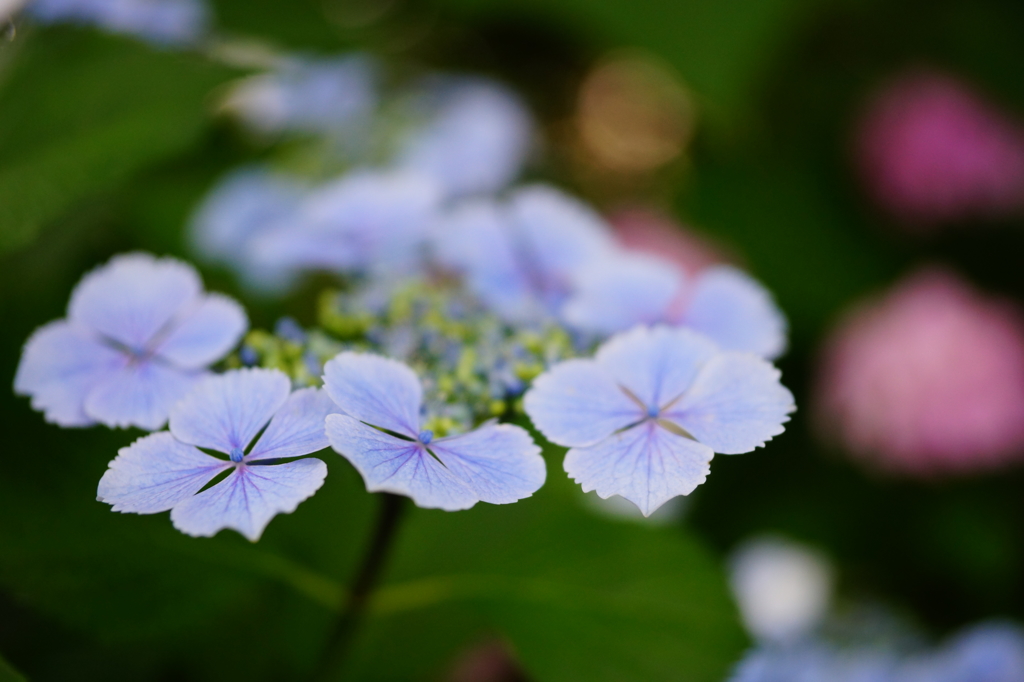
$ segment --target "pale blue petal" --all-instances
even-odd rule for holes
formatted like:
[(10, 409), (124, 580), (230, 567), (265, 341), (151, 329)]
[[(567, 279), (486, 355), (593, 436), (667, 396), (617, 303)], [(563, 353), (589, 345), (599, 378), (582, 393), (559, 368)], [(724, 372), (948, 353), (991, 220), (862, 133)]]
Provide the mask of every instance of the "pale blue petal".
[(784, 316), (767, 290), (752, 277), (732, 267), (720, 266), (705, 271), (694, 284), (681, 323), (708, 336), (726, 350), (747, 351), (771, 359), (783, 354), (787, 343), (787, 324)]
[(245, 450), (259, 432), (285, 403), (290, 393), (290, 380), (282, 371), (254, 368), (234, 370), (204, 379), (187, 398), (174, 407), (170, 415), (170, 431), (181, 441), (200, 447), (216, 450), (230, 455), (234, 449)]
[(605, 438), (617, 430), (643, 419), (647, 414), (620, 388), (613, 376), (593, 360), (573, 359), (560, 363), (536, 379), (524, 398), (524, 409), (536, 427), (549, 440), (560, 445), (577, 447), (591, 445)]
[(517, 426), (506, 424), (488, 424), (463, 435), (433, 441), (428, 447), (452, 474), (464, 482), (480, 500), (494, 504), (511, 503), (530, 496), (542, 486), (546, 477), (546, 466), (540, 450), (527, 431)]
[(326, 419), (326, 432), (332, 447), (352, 463), (362, 476), (369, 492), (389, 492), (408, 496), (420, 507), (452, 511), (470, 508), (478, 501), (477, 495), (425, 450), (420, 443), (399, 439), (345, 415), (329, 415)]
[(190, 228), (192, 241), (199, 252), (208, 258), (231, 263), (239, 264), (249, 241), (295, 211), (304, 193), (304, 189), (289, 177), (262, 167), (247, 167), (228, 174), (209, 192), (193, 216)]
[(633, 502), (646, 517), (668, 500), (679, 495), (687, 495), (707, 479), (714, 451), (705, 445), (672, 433), (650, 421), (641, 424), (615, 434), (593, 446), (570, 449), (564, 461), (565, 471), (582, 486), (584, 493), (595, 489), (601, 498), (619, 495)]
[(124, 428), (134, 426), (151, 431), (161, 428), (166, 422), (173, 407), (187, 395), (202, 379), (204, 374), (200, 372), (185, 371), (153, 361), (130, 362), (117, 371), (106, 376), (91, 389), (85, 399), (84, 410), (87, 415), (96, 421), (110, 427)]
[(84, 403), (89, 391), (105, 378), (116, 372), (128, 362), (127, 356), (98, 341), (93, 334), (64, 320), (57, 320), (37, 329), (26, 342), (15, 376), (14, 389), (17, 394), (31, 396), (33, 408), (44, 412), (46, 420), (64, 427), (85, 426), (95, 423), (84, 411)]
[(367, 123), (377, 104), (377, 63), (364, 55), (348, 55), (340, 58), (322, 59), (284, 59), (275, 71), (246, 79), (234, 89), (228, 100), (228, 107), (237, 111), (248, 125), (263, 133), (272, 133), (289, 130), (317, 133), (338, 133), (340, 138), (331, 141), (342, 144), (345, 151), (363, 150), (370, 141), (360, 128)]
[(165, 511), (198, 492), (219, 473), (231, 467), (232, 463), (215, 458), (177, 440), (168, 432), (159, 432), (142, 438), (120, 450), (99, 482), (97, 500), (113, 505), (113, 511), (146, 514)]
[(602, 334), (611, 334), (629, 329), (638, 324), (652, 324), (666, 321), (671, 305), (682, 293), (684, 285), (684, 274), (674, 265), (650, 256), (624, 253), (596, 261), (580, 271), (574, 281), (574, 292), (563, 310), (563, 318), (570, 324), (581, 330)]
[(324, 368), (324, 388), (343, 413), (367, 423), (415, 438), (419, 432), (422, 391), (419, 379), (409, 367), (397, 361), (367, 353), (344, 352), (327, 362)]
[(640, 327), (614, 337), (603, 345), (596, 353), (595, 360), (621, 386), (631, 391), (648, 408), (659, 408), (676, 399), (689, 387), (703, 364), (719, 352), (715, 344), (703, 336), (687, 329), (657, 326), (652, 328)]
[(202, 297), (198, 305), (174, 322), (166, 337), (157, 344), (154, 352), (179, 367), (190, 369), (203, 368), (222, 358), (237, 344), (248, 327), (248, 320), (243, 308), (231, 298), (218, 294), (209, 294)]
[(278, 514), (293, 512), (299, 504), (313, 495), (322, 485), (327, 473), (327, 466), (320, 460), (311, 457), (281, 464), (264, 466), (239, 466), (222, 481), (208, 489), (176, 505), (170, 514), (173, 525), (184, 533), (196, 537), (210, 537), (225, 528), (234, 529), (251, 541), (257, 541), (272, 518)]
[(539, 271), (540, 275), (568, 287), (570, 278), (582, 267), (613, 254), (616, 248), (611, 230), (601, 217), (582, 202), (552, 187), (544, 185), (533, 185), (517, 190), (509, 199), (508, 212), (516, 238), (531, 266)]
[(446, 216), (437, 227), (434, 242), (435, 253), (442, 265), (465, 276), (469, 287), (488, 307), (506, 320), (523, 322), (545, 316), (542, 303), (537, 299), (526, 272), (520, 265), (519, 256), (514, 248), (514, 240), (501, 207), (489, 200), (478, 200), (463, 203)]
[(959, 633), (939, 651), (921, 656), (923, 660), (915, 661), (916, 665), (907, 665), (908, 670), (897, 682), (1019, 682), (1024, 679), (1024, 632), (1018, 627), (1008, 622), (992, 621), (979, 624)]
[(530, 149), (533, 124), (529, 112), (515, 94), (496, 83), (479, 79), (434, 79), (421, 101), (411, 103), (411, 107), (428, 108), (429, 122), (424, 126), (413, 130), (403, 143), (396, 162), (398, 166), (423, 173), (437, 180), (451, 196), (497, 191), (512, 181), (519, 172)]
[(47, 23), (65, 21), (95, 25), (112, 32), (137, 36), (158, 45), (185, 45), (198, 39), (207, 29), (209, 22), (209, 13), (205, 4), (199, 0), (83, 0), (70, 2), (66, 0), (35, 0), (28, 4), (27, 9), (36, 20)]
[(73, 290), (67, 316), (72, 321), (139, 352), (146, 350), (150, 341), (181, 311), (198, 300), (202, 290), (202, 284), (195, 269), (183, 262), (168, 258), (158, 259), (146, 253), (134, 253), (114, 257), (106, 264), (87, 274)]
[(339, 408), (324, 390), (316, 388), (305, 388), (292, 393), (284, 404), (276, 413), (267, 428), (253, 447), (246, 461), (274, 458), (294, 457), (319, 451), (329, 446), (324, 428), (325, 418), (328, 414), (339, 413)]
[(730, 352), (720, 354), (707, 361), (689, 389), (663, 416), (681, 426), (699, 441), (709, 446), (716, 452), (724, 454), (737, 454), (749, 452), (784, 431), (783, 425), (795, 408), (793, 396), (780, 382), (780, 372), (768, 362), (751, 354)]
[(276, 269), (391, 272), (404, 271), (413, 266), (439, 209), (441, 197), (438, 187), (426, 177), (407, 173), (355, 171), (325, 185), (309, 194), (294, 221), (286, 222), (254, 239), (251, 248), (252, 263)]

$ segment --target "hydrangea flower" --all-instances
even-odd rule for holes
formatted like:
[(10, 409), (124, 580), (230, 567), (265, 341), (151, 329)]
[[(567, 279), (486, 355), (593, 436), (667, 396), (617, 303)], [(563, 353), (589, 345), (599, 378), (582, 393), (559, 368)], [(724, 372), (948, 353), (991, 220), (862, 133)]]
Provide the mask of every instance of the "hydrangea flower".
[(907, 662), (894, 682), (1018, 682), (1024, 679), (1024, 631), (1019, 627), (1007, 622), (993, 621), (975, 625), (957, 634), (937, 651), (918, 656)]
[(593, 359), (565, 360), (537, 378), (525, 397), (525, 409), (536, 427), (552, 442), (571, 448), (564, 459), (564, 470), (587, 491), (596, 490), (601, 498), (618, 494), (636, 504), (646, 517), (672, 497), (689, 494), (706, 479), (713, 453), (736, 454), (751, 451), (782, 432), (789, 413), (795, 409), (791, 393), (779, 383), (779, 370), (752, 354), (720, 351), (712, 341), (685, 328), (640, 327), (612, 338), (599, 349)]
[(306, 188), (289, 176), (275, 172), (266, 167), (252, 166), (239, 169), (222, 178), (208, 194), (192, 217), (190, 229), (192, 241), (197, 251), (209, 260), (226, 263), (238, 269), (246, 282), (258, 290), (275, 291), (284, 288), (290, 279), (287, 271), (277, 271), (267, 266), (256, 267), (247, 256), (249, 246), (254, 238), (280, 224), (294, 215), (306, 193)]
[(511, 322), (521, 323), (556, 318), (571, 291), (572, 279), (583, 266), (607, 257), (615, 248), (610, 230), (600, 217), (580, 202), (550, 187), (537, 185), (516, 190), (504, 204), (482, 200), (467, 202), (455, 209), (438, 227), (435, 240), (436, 255), (443, 265), (464, 275), (470, 289), (496, 313)]
[(262, 134), (286, 131), (343, 134), (357, 143), (366, 136), (356, 134), (367, 126), (378, 104), (378, 68), (376, 62), (366, 55), (357, 54), (325, 59), (285, 58), (274, 71), (244, 79), (233, 89), (226, 103), (228, 108), (238, 113), (246, 124)]
[(206, 4), (201, 0), (35, 0), (28, 5), (28, 10), (36, 20), (45, 23), (70, 22), (94, 25), (112, 32), (133, 35), (159, 45), (184, 45), (195, 42), (206, 32), (209, 22), (209, 14)]
[(1013, 303), (985, 296), (953, 273), (929, 268), (911, 275), (877, 300), (863, 302), (846, 314), (826, 341), (814, 391), (816, 417), (822, 430), (856, 457), (879, 469), (912, 476), (961, 474), (998, 468), (1024, 457), (1024, 317)]
[[(324, 418), (338, 409), (322, 389), (308, 388), (292, 392), (289, 378), (278, 370), (242, 369), (207, 378), (171, 412), (169, 432), (153, 433), (120, 450), (99, 483), (97, 499), (112, 505), (113, 511), (147, 514), (170, 510), (173, 525), (187, 535), (208, 537), (225, 528), (234, 529), (252, 541), (258, 540), (270, 520), (279, 513), (289, 513), (320, 488), (328, 471), (325, 464), (317, 458), (291, 459), (318, 451), (328, 446), (324, 430)], [(205, 453), (200, 448), (223, 454), (222, 459)], [(210, 482), (225, 472), (225, 478), (205, 489)]]
[(533, 131), (533, 122), (529, 112), (517, 95), (495, 82), (477, 78), (435, 77), (428, 80), (409, 102), (410, 109), (420, 110), (426, 121), (424, 125), (412, 128), (400, 143), (395, 162), (396, 167), (426, 174), (437, 181), (449, 196), (494, 192), (504, 187), (518, 175), (530, 150)]
[(293, 220), (280, 222), (276, 228), (266, 231), (254, 238), (247, 256), (255, 267), (289, 271), (324, 270), (343, 272), (392, 272), (414, 270), (428, 231), (437, 214), (442, 197), (436, 185), (424, 176), (399, 172), (355, 171), (312, 191), (302, 203)]
[(195, 385), (209, 365), (223, 357), (238, 341), (248, 326), (246, 314), (234, 300), (220, 294), (204, 294), (198, 273), (191, 266), (170, 258), (159, 259), (141, 252), (118, 256), (85, 276), (73, 290), (66, 317), (37, 329), (26, 343), (15, 379), (15, 392), (31, 396), (34, 409), (44, 411), (47, 420), (63, 426), (85, 426), (98, 422), (111, 427), (137, 426), (151, 431), (163, 426), (173, 405)]
[(688, 327), (706, 335), (726, 350), (747, 351), (768, 358), (775, 358), (784, 351), (786, 344), (786, 320), (767, 290), (750, 276), (731, 266), (711, 266), (690, 281), (676, 264), (646, 254), (618, 253), (610, 257), (593, 263), (579, 272), (574, 283), (574, 293), (565, 304), (564, 317), (568, 323), (584, 331), (607, 334), (626, 330), (638, 324), (650, 325), (660, 323)]
[(529, 434), (518, 426), (489, 422), (468, 433), (440, 438), (422, 428), (421, 415), (423, 400), (420, 382), (412, 370), (399, 362), (371, 354), (343, 352), (326, 364), (324, 375), (325, 389), (344, 414), (330, 415), (326, 421), (327, 436), (332, 447), (351, 462), (363, 477), (369, 491), (384, 491), (410, 496), (418, 506), (451, 511), (470, 508), (479, 501), (495, 504), (511, 503), (531, 495), (543, 485), (546, 475), (544, 460)]
[(910, 228), (925, 230), (939, 223), (970, 218), (997, 218), (1020, 214), (1024, 207), (1024, 126), (978, 94), (968, 85), (946, 74), (918, 69), (898, 76), (873, 97), (860, 121), (856, 136), (857, 158), (864, 183), (878, 205)]
[[(769, 646), (756, 649), (749, 653), (737, 667), (727, 682), (902, 682), (896, 675), (897, 657), (890, 652), (866, 648), (856, 649), (841, 649), (827, 643), (814, 640), (791, 646)], [(919, 682), (940, 682), (940, 680), (922, 680)]]

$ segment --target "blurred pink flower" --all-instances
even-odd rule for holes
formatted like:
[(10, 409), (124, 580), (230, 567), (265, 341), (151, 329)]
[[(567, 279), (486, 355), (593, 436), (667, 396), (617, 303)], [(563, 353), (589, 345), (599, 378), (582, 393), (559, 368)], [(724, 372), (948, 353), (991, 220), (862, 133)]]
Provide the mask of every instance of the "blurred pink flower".
[(833, 434), (853, 454), (883, 470), (921, 476), (960, 473), (995, 468), (1013, 459), (1024, 459), (1024, 321), (1010, 303), (985, 296), (951, 273), (928, 268), (907, 278), (881, 299), (864, 303), (847, 314), (826, 344), (818, 377), (816, 409), (820, 425)]
[(707, 267), (734, 261), (722, 249), (707, 239), (688, 230), (675, 220), (655, 209), (641, 207), (622, 208), (607, 216), (619, 242), (626, 249), (649, 254), (672, 262), (682, 267), (688, 274), (694, 274)]
[(912, 228), (922, 231), (938, 223), (973, 218), (1001, 218), (1024, 209), (1024, 131), (1019, 123), (976, 94), (969, 86), (945, 74), (916, 69), (897, 77), (873, 97), (861, 119), (855, 140), (859, 166), (867, 190), (880, 207)]

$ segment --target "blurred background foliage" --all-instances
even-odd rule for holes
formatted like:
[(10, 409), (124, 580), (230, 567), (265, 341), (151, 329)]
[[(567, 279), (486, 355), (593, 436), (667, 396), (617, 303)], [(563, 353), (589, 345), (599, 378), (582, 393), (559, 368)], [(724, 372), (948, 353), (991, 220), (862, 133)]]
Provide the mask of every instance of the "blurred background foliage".
[[(781, 362), (785, 381), (805, 406), (816, 348), (826, 328), (851, 300), (884, 287), (917, 263), (949, 263), (986, 289), (1022, 298), (1024, 230), (1016, 223), (913, 240), (893, 230), (864, 200), (850, 171), (848, 139), (851, 122), (870, 87), (897, 68), (922, 62), (965, 75), (1011, 109), (1024, 112), (1024, 7), (1009, 0), (819, 0), (293, 0), (217, 0), (212, 10), (223, 34), (258, 37), (280, 47), (323, 54), (362, 48), (401, 62), (497, 75), (523, 92), (544, 126), (548, 160), (533, 172), (568, 186), (603, 208), (635, 200), (668, 208), (731, 251), (774, 292), (791, 321), (791, 349)], [(824, 549), (839, 564), (840, 595), (892, 605), (935, 635), (990, 615), (1024, 618), (1021, 470), (943, 483), (877, 479), (822, 448), (802, 411), (768, 449), (742, 457), (718, 457), (681, 523), (655, 528), (587, 513), (577, 488), (561, 474), (561, 451), (548, 452), (549, 484), (529, 501), (453, 514), (411, 508), (381, 591), (350, 662), (350, 679), (446, 679), (459, 653), (493, 640), (512, 651), (530, 680), (721, 680), (747, 644), (725, 586), (722, 557), (740, 539), (761, 531), (779, 532)], [(32, 679), (294, 679), (310, 671), (365, 541), (376, 505), (346, 461), (327, 453), (331, 484), (294, 514), (279, 518), (255, 546), (232, 532), (201, 541), (180, 535), (162, 516), (117, 518), (95, 500), (95, 484), (115, 452), (141, 433), (57, 429), (8, 391), (0, 392), (6, 439), (0, 487), (0, 653)], [(22, 344), (36, 326), (62, 315), (68, 292), (86, 270), (119, 251), (142, 249), (189, 258), (182, 229), (193, 207), (221, 172), (269, 153), (213, 112), (219, 88), (244, 72), (192, 53), (154, 50), (134, 41), (77, 28), (32, 26), (26, 22), (0, 48), (0, 372), (10, 387)], [(621, 49), (639, 50), (666, 65), (692, 90), (700, 121), (689, 154), (638, 183), (617, 183), (578, 172), (567, 127), (581, 80), (597, 59)], [(284, 312), (311, 323), (308, 290), (280, 303), (246, 299), (227, 272), (207, 270), (206, 285), (244, 298), (255, 326), (269, 326)], [(0, 680), (19, 679), (0, 663)]]

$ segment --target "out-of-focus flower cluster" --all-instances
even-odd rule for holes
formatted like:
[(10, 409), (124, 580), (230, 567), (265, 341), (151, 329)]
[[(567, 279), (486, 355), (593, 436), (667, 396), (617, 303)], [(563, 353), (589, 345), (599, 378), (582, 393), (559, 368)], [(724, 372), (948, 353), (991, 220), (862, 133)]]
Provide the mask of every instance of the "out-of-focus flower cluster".
[(818, 380), (816, 414), (822, 431), (859, 458), (881, 470), (919, 476), (959, 474), (992, 469), (1024, 457), (1024, 317), (1010, 302), (987, 297), (949, 271), (930, 269), (911, 275), (883, 296), (855, 307), (841, 320), (824, 348)]
[(863, 115), (856, 133), (857, 160), (865, 187), (879, 207), (911, 230), (926, 231), (944, 223), (974, 219), (997, 219), (1021, 214), (1024, 209), (1024, 125), (979, 96), (971, 86), (947, 74), (929, 70), (913, 70), (895, 77), (872, 98)]
[(964, 628), (939, 646), (931, 647), (909, 626), (877, 607), (856, 607), (830, 614), (832, 597), (831, 567), (821, 554), (795, 542), (772, 537), (750, 539), (738, 548), (732, 558), (732, 586), (745, 623), (757, 643), (737, 666), (728, 682), (1014, 682), (1024, 679), (1024, 630), (1009, 622), (991, 621)]

